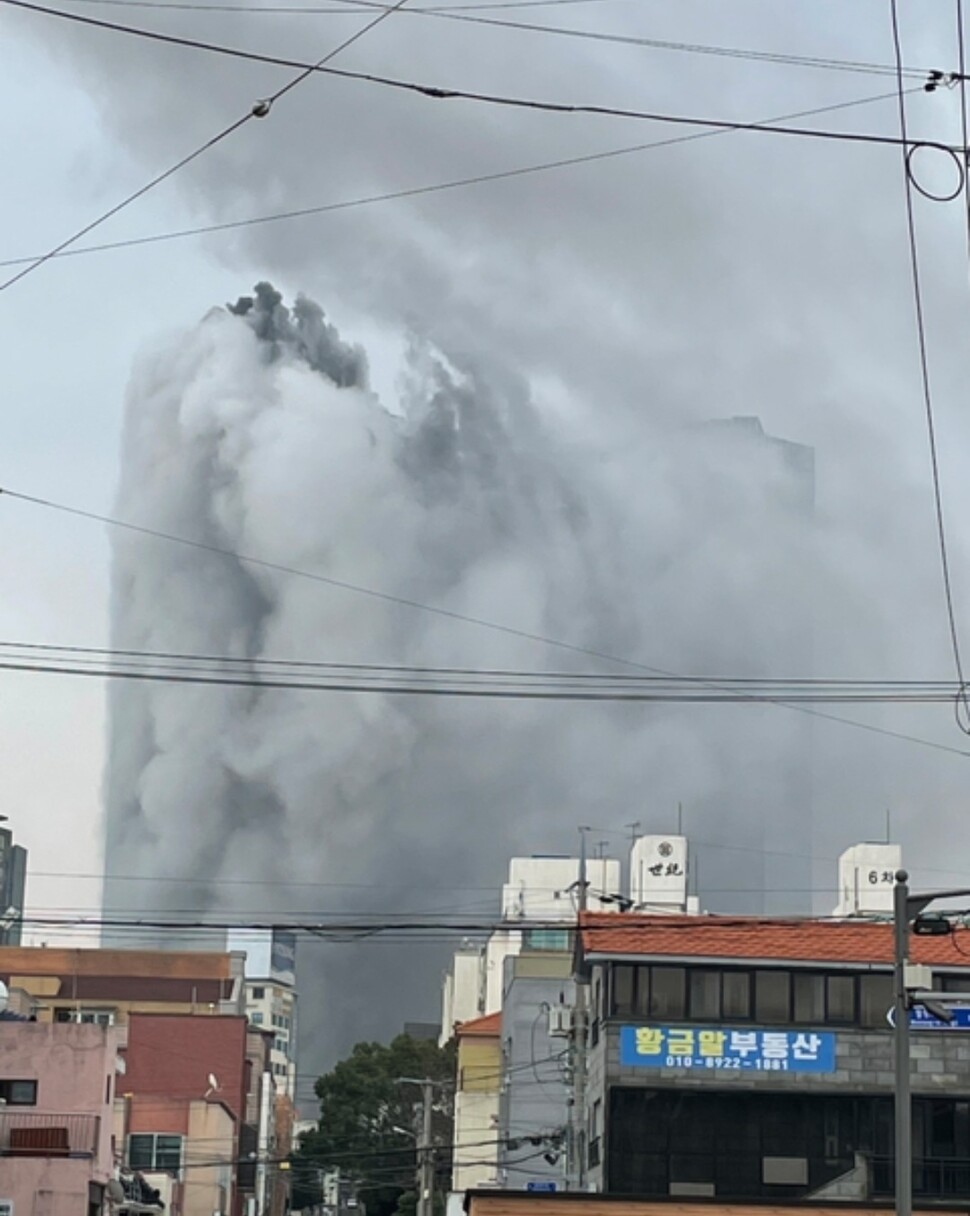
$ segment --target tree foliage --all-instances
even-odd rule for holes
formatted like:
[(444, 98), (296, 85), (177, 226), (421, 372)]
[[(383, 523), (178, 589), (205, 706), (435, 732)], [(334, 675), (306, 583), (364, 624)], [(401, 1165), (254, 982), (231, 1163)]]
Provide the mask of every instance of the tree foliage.
[[(318, 1126), (304, 1137), (293, 1163), (294, 1185), (300, 1180), (301, 1192), (320, 1170), (339, 1169), (344, 1177), (352, 1180), (370, 1216), (393, 1216), (400, 1199), (405, 1210), (409, 1203), (404, 1193), (413, 1190), (417, 1163), (417, 1140), (421, 1133), (422, 1105), (421, 1087), (399, 1081), (401, 1077), (426, 1078), (447, 1083), (434, 1089), (432, 1141), (435, 1146), (436, 1185), (440, 1192), (449, 1187), (453, 1116), (453, 1085), (455, 1077), (455, 1057), (453, 1044), (441, 1049), (436, 1043), (400, 1035), (387, 1045), (370, 1042), (358, 1043), (347, 1058), (317, 1081), (315, 1089), (321, 1106)], [(301, 1206), (295, 1193), (293, 1207)]]

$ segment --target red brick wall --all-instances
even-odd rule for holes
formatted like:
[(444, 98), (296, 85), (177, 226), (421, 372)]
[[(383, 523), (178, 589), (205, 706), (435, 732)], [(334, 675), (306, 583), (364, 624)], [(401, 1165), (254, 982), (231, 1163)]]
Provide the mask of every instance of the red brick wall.
[(240, 1122), (246, 1117), (246, 1041), (247, 1019), (235, 1016), (211, 1016), (132, 1014), (129, 1022), (126, 1076), (122, 1082), (125, 1091), (143, 1099), (152, 1095), (185, 1100), (201, 1100), (210, 1088), (209, 1075), (217, 1078), (219, 1089), (211, 1097), (224, 1103)]

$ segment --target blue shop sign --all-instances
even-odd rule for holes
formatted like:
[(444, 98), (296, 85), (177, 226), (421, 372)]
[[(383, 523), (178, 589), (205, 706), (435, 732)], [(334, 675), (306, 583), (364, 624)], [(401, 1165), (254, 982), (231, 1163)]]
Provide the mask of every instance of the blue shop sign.
[(826, 1073), (836, 1071), (836, 1035), (830, 1032), (757, 1030), (717, 1027), (622, 1026), (620, 1032), (620, 1064), (624, 1066), (685, 1070), (692, 1069), (736, 1071), (740, 1070)]
[[(910, 1011), (910, 1028), (916, 1030), (970, 1030), (970, 1006), (951, 1006), (952, 1020), (948, 1022), (938, 1018), (922, 1005), (916, 1005)], [(895, 1018), (895, 1009), (891, 1007), (887, 1013), (887, 1020), (890, 1026), (894, 1026)]]

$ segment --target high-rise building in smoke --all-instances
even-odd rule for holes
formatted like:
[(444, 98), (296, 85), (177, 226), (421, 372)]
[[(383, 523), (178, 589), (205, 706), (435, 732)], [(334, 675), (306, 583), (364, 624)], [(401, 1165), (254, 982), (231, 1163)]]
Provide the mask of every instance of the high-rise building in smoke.
[[(814, 668), (813, 596), (814, 592), (815, 449), (768, 434), (757, 416), (737, 416), (690, 427), (673, 445), (674, 477), (682, 500), (699, 508), (685, 512), (689, 518), (703, 520), (703, 535), (686, 538), (686, 562), (696, 561), (702, 593), (713, 607), (722, 603), (733, 628), (720, 632), (704, 617), (704, 634), (685, 633), (680, 672), (710, 677), (810, 679)], [(812, 789), (813, 717), (810, 713), (768, 706), (737, 711), (744, 726), (761, 738), (760, 759), (743, 774), (692, 800), (685, 825), (695, 847), (695, 885), (703, 905), (720, 911), (809, 912), (812, 901), (813, 794)], [(746, 604), (754, 629), (747, 634), (737, 626), (743, 614), (730, 608)]]
[(28, 855), (26, 849), (14, 843), (12, 830), (0, 826), (0, 946), (20, 946), (22, 938), (22, 923), (25, 901), (27, 862)]
[[(379, 666), (389, 672), (565, 670), (600, 675), (608, 654), (643, 670), (716, 677), (804, 676), (812, 670), (812, 452), (767, 436), (756, 419), (733, 419), (672, 432), (654, 409), (628, 445), (565, 430), (502, 351), (442, 349), (412, 334), (393, 400), (382, 400), (369, 383), (366, 357), (306, 298), (288, 308), (268, 284), (229, 310), (219, 309), (139, 363), (129, 386), (116, 513), (156, 532), (114, 531), (112, 643), (120, 651), (207, 656), (229, 682), (115, 681), (109, 689), (109, 742), (105, 784), (105, 907), (109, 916), (207, 916), (214, 924), (245, 923), (258, 909), (298, 920), (336, 911), (350, 919), (392, 909), (455, 910), (455, 893), (493, 882), (511, 852), (569, 849), (580, 822), (620, 824), (639, 816), (652, 832), (672, 831), (658, 811), (684, 801), (684, 830), (696, 844), (695, 886), (711, 910), (806, 907), (811, 833), (811, 718), (773, 705), (603, 704), (425, 696), (374, 684), (341, 692), (281, 687), (265, 677), (277, 664), (314, 673)], [(429, 1017), (437, 959), (405, 957), (393, 942), (375, 939), (362, 954), (328, 942), (303, 977), (302, 1032), (311, 1069), (360, 1038), (392, 1034), (404, 1020)], [(158, 945), (189, 944), (166, 927)], [(393, 981), (395, 1008), (383, 998)]]

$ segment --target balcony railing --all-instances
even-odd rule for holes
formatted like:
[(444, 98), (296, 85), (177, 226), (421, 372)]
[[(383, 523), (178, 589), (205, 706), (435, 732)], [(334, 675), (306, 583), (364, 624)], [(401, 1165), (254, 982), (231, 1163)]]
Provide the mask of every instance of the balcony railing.
[[(913, 1194), (918, 1198), (936, 1199), (965, 1198), (970, 1194), (970, 1159), (957, 1157), (949, 1158), (926, 1157), (915, 1159), (913, 1163)], [(872, 1198), (888, 1198), (894, 1195), (895, 1174), (893, 1158), (874, 1156), (871, 1160), (871, 1179), (870, 1190)]]
[(92, 1157), (97, 1154), (100, 1120), (96, 1115), (26, 1112), (3, 1110), (0, 1114), (0, 1156), (37, 1157)]

